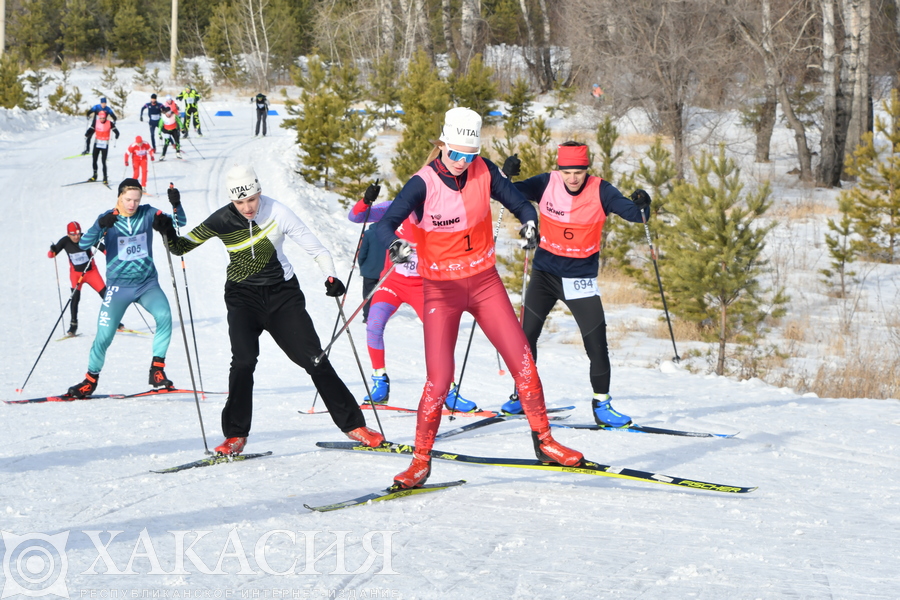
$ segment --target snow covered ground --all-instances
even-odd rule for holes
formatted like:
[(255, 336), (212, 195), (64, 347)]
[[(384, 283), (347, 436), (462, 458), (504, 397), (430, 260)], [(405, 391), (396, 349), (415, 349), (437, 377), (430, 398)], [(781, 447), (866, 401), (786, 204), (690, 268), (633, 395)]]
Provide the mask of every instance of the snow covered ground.
[[(431, 482), (467, 479), (465, 486), (429, 495), (320, 514), (302, 506), (333, 503), (386, 487), (408, 458), (318, 450), (314, 442), (343, 439), (327, 415), (303, 415), (315, 397), (310, 379), (264, 336), (256, 381), (255, 418), (247, 452), (273, 451), (272, 457), (161, 476), (148, 471), (202, 458), (204, 445), (193, 397), (174, 397), (0, 406), (0, 528), (3, 532), (2, 597), (122, 598), (127, 597), (320, 598), (900, 598), (900, 485), (898, 451), (900, 408), (896, 400), (819, 399), (761, 383), (692, 374), (672, 363), (669, 342), (637, 337), (612, 357), (615, 406), (642, 424), (740, 435), (731, 439), (705, 439), (613, 432), (560, 430), (557, 437), (597, 462), (724, 484), (759, 487), (751, 494), (733, 495), (602, 477), (435, 462)], [(7, 247), (0, 329), (5, 337), (0, 383), (4, 400), (60, 393), (83, 378), (100, 298), (83, 293), (80, 337), (59, 342), (56, 330), (21, 397), (17, 393), (60, 314), (56, 275), (46, 248), (62, 236), (70, 219), (87, 226), (116, 200), (101, 184), (59, 187), (90, 176), (89, 157), (60, 160), (81, 150), (84, 120), (44, 114), (0, 111), (0, 184), (6, 196), (0, 231)], [(340, 273), (348, 273), (360, 226), (347, 222), (334, 196), (309, 185), (294, 174), (293, 134), (277, 127), (281, 117), (270, 117), (270, 137), (253, 140), (250, 98), (217, 96), (205, 108), (232, 110), (234, 117), (213, 117), (204, 137), (186, 145), (188, 160), (154, 164), (149, 187), (155, 193), (172, 182), (181, 190), (190, 228), (225, 202), (223, 175), (236, 162), (255, 165), (265, 193), (288, 203), (332, 250)], [(216, 240), (185, 257), (204, 388), (224, 393), (230, 357), (222, 292), (227, 256)], [(547, 335), (538, 362), (550, 406), (577, 405), (569, 422), (590, 422), (586, 359), (580, 347)], [(389, 324), (386, 338), (393, 404), (415, 407), (424, 378), (421, 327), (406, 307)], [(110, 349), (97, 393), (130, 393), (145, 390), (151, 352), (149, 336), (119, 335)], [(531, 458), (531, 439), (523, 422), (508, 422), (449, 439), (438, 448), (472, 455)], [(477, 332), (462, 385), (463, 395), (487, 409), (497, 409), (511, 391), (511, 378), (498, 374), (496, 353)], [(297, 270), (321, 337), (327, 338), (337, 314), (313, 261), (289, 242), (286, 248)], [(121, 180), (126, 142), (148, 131), (135, 117), (145, 96), (135, 92), (109, 162), (112, 183)], [(191, 385), (180, 326), (176, 323), (166, 371), (179, 387)], [(350, 386), (362, 397), (364, 389), (350, 345), (342, 339), (331, 358)], [(219, 416), (225, 396), (212, 394), (200, 404), (209, 447), (220, 442)], [(412, 442), (415, 417), (380, 413), (381, 424), (391, 441)], [(163, 289), (175, 300), (164, 247), (156, 240), (156, 261)], [(367, 373), (364, 326), (357, 321), (350, 329)], [(187, 314), (180, 260), (173, 263), (183, 312)], [(471, 320), (463, 320), (456, 364), (461, 364)], [(147, 329), (133, 307), (124, 316), (128, 327)], [(360, 281), (353, 279), (348, 307), (359, 299)], [(65, 294), (68, 268), (62, 257), (57, 263)], [(441, 426), (445, 430), (472, 421), (462, 416)], [(164, 194), (145, 201), (166, 209)], [(610, 310), (610, 323), (630, 312)]]

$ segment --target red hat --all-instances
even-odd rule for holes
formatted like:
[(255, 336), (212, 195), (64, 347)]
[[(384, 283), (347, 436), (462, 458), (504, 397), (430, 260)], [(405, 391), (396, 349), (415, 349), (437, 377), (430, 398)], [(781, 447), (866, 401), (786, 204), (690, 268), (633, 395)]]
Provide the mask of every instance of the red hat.
[(136, 136), (135, 141), (136, 144), (142, 144), (143, 142), (143, 140), (141, 136)]
[(564, 146), (560, 145), (558, 149), (557, 163), (560, 170), (569, 169), (587, 169), (590, 165), (590, 161), (588, 155), (588, 148), (586, 145), (576, 146)]
[(82, 230), (79, 223), (72, 221), (67, 226), (67, 234), (70, 235), (81, 234)]
[(98, 116), (106, 117), (107, 115), (107, 111), (103, 110), (101, 110), (97, 112)]

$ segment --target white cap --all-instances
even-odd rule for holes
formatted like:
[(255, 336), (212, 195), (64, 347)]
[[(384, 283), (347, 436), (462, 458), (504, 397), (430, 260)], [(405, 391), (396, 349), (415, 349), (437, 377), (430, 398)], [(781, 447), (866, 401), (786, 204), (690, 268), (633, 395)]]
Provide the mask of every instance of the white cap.
[(231, 168), (226, 175), (226, 186), (228, 190), (230, 201), (245, 199), (262, 191), (255, 172), (252, 167), (240, 165)]
[(170, 95), (166, 95), (164, 99), (164, 100), (168, 102), (173, 101), (173, 97)]
[(457, 146), (473, 147), (479, 150), (481, 146), (480, 135), (482, 124), (482, 119), (480, 115), (471, 109), (463, 107), (457, 107), (446, 112), (440, 141)]

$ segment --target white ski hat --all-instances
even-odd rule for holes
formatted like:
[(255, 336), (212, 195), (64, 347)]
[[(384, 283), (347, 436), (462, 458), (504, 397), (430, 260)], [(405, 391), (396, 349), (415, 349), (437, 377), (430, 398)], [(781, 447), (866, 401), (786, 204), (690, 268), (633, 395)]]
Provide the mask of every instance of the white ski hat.
[(252, 167), (241, 165), (236, 165), (229, 170), (226, 175), (226, 186), (228, 190), (230, 200), (233, 201), (244, 199), (262, 191), (255, 172)]
[(482, 124), (482, 119), (480, 115), (471, 109), (463, 107), (457, 107), (446, 112), (440, 141), (457, 146), (473, 147), (479, 150), (481, 146), (480, 135)]

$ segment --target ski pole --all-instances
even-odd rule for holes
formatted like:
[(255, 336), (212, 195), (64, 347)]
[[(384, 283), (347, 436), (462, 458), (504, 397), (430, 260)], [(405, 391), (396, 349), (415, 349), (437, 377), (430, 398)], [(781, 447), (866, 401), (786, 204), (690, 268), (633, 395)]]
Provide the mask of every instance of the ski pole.
[[(205, 108), (206, 107), (201, 105), (201, 107), (206, 114), (210, 124), (214, 127), (215, 127), (213, 120), (209, 113)], [(199, 101), (198, 104), (199, 106)]]
[[(494, 233), (494, 241), (496, 247), (496, 242), (499, 236), (499, 233), (505, 207), (501, 206), (498, 213), (498, 218)], [(501, 358), (498, 350), (495, 349), (498, 366), (498, 375), (502, 376), (506, 373), (501, 363)]]
[[(520, 326), (524, 326), (525, 302), (525, 297), (527, 289), (528, 268), (529, 262), (529, 250), (525, 250), (523, 265), (523, 280), (521, 298), (520, 310), (519, 314)], [(516, 390), (514, 386), (514, 391), (510, 398), (512, 400), (518, 398), (517, 388)]]
[(154, 328), (150, 325), (140, 307), (136, 302), (132, 305), (134, 306), (144, 322), (151, 334), (155, 334)]
[(158, 184), (157, 175), (156, 177), (155, 168), (155, 160), (150, 160), (151, 164), (153, 173), (154, 186), (155, 192), (158, 196), (159, 195)]
[[(198, 415), (205, 452), (208, 456), (212, 454), (208, 447), (199, 401), (191, 360), (189, 347), (184, 324), (179, 295), (178, 294), (174, 270), (168, 236), (164, 234), (162, 236), (166, 247), (169, 269), (176, 301), (176, 305), (181, 326), (182, 334), (190, 375), (192, 388)], [(161, 210), (156, 212), (161, 215)]]
[[(58, 272), (58, 268), (55, 256), (53, 262), (56, 275), (56, 279), (57, 283), (59, 304), (61, 313), (63, 311), (63, 307), (61, 297), (61, 285)], [(65, 323), (63, 320), (63, 329), (65, 329)]]
[[(350, 273), (348, 275), (345, 293), (340, 303), (341, 308), (347, 299), (351, 281), (362, 245), (365, 232), (371, 210), (371, 205), (368, 205), (366, 211), (364, 221), (361, 229), (356, 250), (352, 261)], [(340, 322), (341, 314), (337, 316), (333, 329), (332, 336), (333, 338)], [(318, 398), (319, 394), (317, 390), (309, 412), (314, 412), (314, 408)], [(363, 376), (364, 387), (369, 390), (368, 384)], [(376, 186), (380, 180), (376, 179)]]
[[(90, 269), (96, 255), (95, 253), (91, 253), (91, 256), (88, 261), (84, 270), (78, 279), (70, 294), (69, 299), (63, 308), (61, 309), (60, 314), (54, 325), (37, 358), (21, 387), (16, 389), (16, 393), (21, 393), (27, 384), (45, 350), (57, 327), (62, 320), (66, 309), (70, 304), (74, 294), (82, 283), (86, 274)], [(107, 229), (104, 228), (101, 232), (98, 240), (105, 237)], [(114, 214), (118, 214), (118, 210), (114, 209)]]
[(657, 259), (657, 255), (653, 246), (648, 224), (643, 210), (641, 210), (642, 220), (648, 245), (649, 246), (651, 259), (653, 263), (663, 306), (675, 354), (672, 361), (678, 364), (681, 360), (676, 347), (673, 330), (660, 276)]
[[(186, 298), (188, 307), (189, 317), (192, 333), (198, 377), (200, 384), (201, 396), (204, 389), (202, 377), (202, 371), (200, 366), (198, 345), (192, 312), (192, 304), (190, 298), (188, 282), (186, 271), (186, 266), (183, 254), (180, 258), (183, 275)], [(173, 223), (176, 227), (176, 231), (180, 236), (180, 229), (173, 218)], [(177, 208), (173, 206), (173, 212), (177, 217)], [(174, 183), (170, 182), (170, 188), (174, 188)]]
[[(367, 396), (372, 409), (379, 429), (383, 437), (386, 437), (373, 399), (366, 383), (364, 370), (361, 363), (350, 331), (348, 327), (347, 332), (348, 337), (354, 357), (364, 384), (366, 384)], [(335, 299), (338, 309), (339, 317), (343, 320), (346, 325), (347, 322), (343, 310), (341, 301), (336, 298)], [(346, 298), (346, 291), (344, 295)]]
[(317, 366), (327, 354), (331, 347), (344, 332), (348, 329), (350, 324), (353, 320), (362, 310), (364, 306), (374, 295), (390, 274), (395, 270), (397, 264), (393, 264), (379, 280), (376, 285), (364, 299), (362, 302), (345, 322), (338, 332), (334, 335), (329, 343), (318, 356), (313, 357), (313, 364)]
[(205, 160), (205, 158), (199, 151), (193, 143), (191, 139), (188, 137), (184, 139), (186, 139), (201, 158), (201, 160)]

